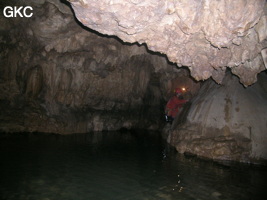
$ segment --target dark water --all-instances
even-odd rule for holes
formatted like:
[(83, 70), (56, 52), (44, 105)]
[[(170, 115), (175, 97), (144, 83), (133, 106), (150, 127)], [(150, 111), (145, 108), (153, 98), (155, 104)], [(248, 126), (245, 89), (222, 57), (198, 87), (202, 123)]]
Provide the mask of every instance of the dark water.
[(138, 132), (132, 133), (111, 132), (107, 133), (93, 133), (62, 136), (50, 134), (14, 134), (10, 136), (0, 133), (0, 199), (5, 200), (152, 200), (156, 199), (165, 200), (216, 200), (221, 199), (234, 200), (267, 199), (267, 172), (266, 168), (238, 164), (226, 166), (207, 161), (203, 161), (178, 154), (172, 149), (165, 145), (158, 133)]

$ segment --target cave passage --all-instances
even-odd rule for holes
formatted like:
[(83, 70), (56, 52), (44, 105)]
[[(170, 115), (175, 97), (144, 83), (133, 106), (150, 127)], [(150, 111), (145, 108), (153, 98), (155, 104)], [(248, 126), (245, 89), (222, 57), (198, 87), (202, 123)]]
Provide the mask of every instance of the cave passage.
[(109, 200), (119, 199), (140, 200), (145, 199), (156, 200), (161, 199), (170, 200), (185, 199), (183, 200), (202, 199), (216, 200), (221, 199), (227, 200), (238, 199), (251, 199), (255, 200), (266, 199), (267, 193), (265, 188), (267, 176), (266, 168), (237, 164), (226, 163), (222, 164), (200, 160), (194, 157), (180, 155), (163, 141), (159, 133), (144, 131), (126, 132), (105, 132), (65, 135), (33, 133), (0, 134), (0, 156), (1, 160), (0, 171), (0, 198), (7, 200), (29, 199), (34, 200), (43, 199), (72, 200), (76, 199), (83, 200), (93, 199), (98, 200)]
[[(113, 4), (113, 1), (100, 1), (80, 0), (70, 1), (58, 0), (30, 1), (23, 0), (0, 2), (0, 10), (9, 5), (14, 6), (32, 6), (33, 15), (29, 18), (0, 16), (0, 59), (0, 133), (26, 132), (66, 134), (127, 130), (144, 130), (161, 132), (165, 139), (181, 154), (191, 154), (208, 159), (260, 164), (267, 161), (267, 71), (263, 61), (266, 61), (266, 1), (258, 0), (253, 3), (241, 0), (233, 2), (221, 0), (219, 4), (206, 1), (194, 1), (193, 5), (187, 6), (187, 2), (155, 0), (140, 1), (121, 0)], [(171, 125), (165, 122), (165, 106), (177, 88), (186, 88), (184, 99), (190, 101)], [(229, 9), (235, 9), (235, 18), (230, 15)], [(150, 12), (143, 12), (146, 8)]]

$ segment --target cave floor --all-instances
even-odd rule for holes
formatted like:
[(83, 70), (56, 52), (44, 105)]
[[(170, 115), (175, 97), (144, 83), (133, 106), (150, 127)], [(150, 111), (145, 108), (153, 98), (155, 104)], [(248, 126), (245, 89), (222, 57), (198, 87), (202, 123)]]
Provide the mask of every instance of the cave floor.
[(0, 156), (1, 160), (0, 169), (0, 199), (11, 200), (23, 199), (46, 200), (60, 200), (117, 199), (139, 200), (144, 199), (182, 199), (186, 200), (193, 199), (266, 199), (267, 195), (266, 189), (267, 169), (263, 167), (240, 164), (222, 164), (200, 160), (194, 157), (187, 157), (178, 153), (164, 142), (159, 133), (155, 132), (136, 131), (134, 132), (105, 132), (65, 135), (33, 133), (0, 134)]

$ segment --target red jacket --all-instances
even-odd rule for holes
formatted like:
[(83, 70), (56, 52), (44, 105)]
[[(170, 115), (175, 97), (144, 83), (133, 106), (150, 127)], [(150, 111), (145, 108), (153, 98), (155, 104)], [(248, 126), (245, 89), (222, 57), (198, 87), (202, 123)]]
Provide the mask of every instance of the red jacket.
[(179, 111), (182, 106), (188, 101), (184, 99), (180, 99), (176, 96), (173, 96), (168, 102), (166, 106), (165, 111), (167, 115), (167, 116), (171, 116), (171, 117), (175, 118), (175, 117)]

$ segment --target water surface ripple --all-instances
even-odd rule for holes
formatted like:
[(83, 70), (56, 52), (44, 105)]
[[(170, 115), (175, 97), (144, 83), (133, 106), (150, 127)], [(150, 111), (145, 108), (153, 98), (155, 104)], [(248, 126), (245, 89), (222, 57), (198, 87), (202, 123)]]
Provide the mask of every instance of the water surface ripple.
[(258, 167), (241, 164), (232, 164), (224, 165), (191, 157), (186, 157), (177, 153), (162, 141), (159, 133), (153, 132), (136, 131), (134, 132), (103, 132), (83, 134), (63, 135), (34, 133), (6, 134), (0, 134), (0, 199), (5, 200), (159, 200), (254, 200), (267, 199), (267, 169), (263, 167)]

